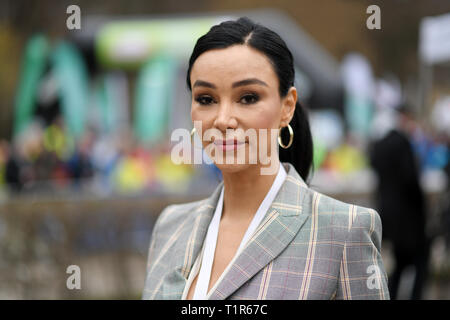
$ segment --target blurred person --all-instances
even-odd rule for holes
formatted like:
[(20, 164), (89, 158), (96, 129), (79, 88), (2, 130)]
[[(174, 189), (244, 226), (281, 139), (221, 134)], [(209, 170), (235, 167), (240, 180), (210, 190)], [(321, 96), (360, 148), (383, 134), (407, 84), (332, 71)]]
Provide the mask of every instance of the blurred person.
[(392, 299), (398, 298), (398, 289), (403, 271), (409, 266), (414, 266), (415, 274), (413, 288), (410, 294), (410, 299), (421, 299), (427, 274), (429, 242), (426, 236), (426, 210), (425, 195), (420, 184), (420, 176), (419, 167), (411, 144), (408, 135), (412, 128), (411, 119), (407, 113), (408, 107), (405, 103), (398, 108), (398, 112), (393, 109), (386, 113), (379, 119), (384, 128), (384, 134), (379, 134), (377, 139), (373, 143), (370, 149), (370, 158), (371, 164), (378, 177), (378, 186), (376, 192), (377, 208), (380, 214), (383, 225), (383, 237), (392, 243), (395, 262), (395, 268), (389, 279), (389, 285), (390, 295)]
[[(311, 170), (313, 155), (312, 139), (306, 110), (298, 102), (294, 79), (295, 74), (292, 55), (285, 43), (275, 32), (245, 17), (213, 26), (207, 33), (198, 39), (190, 58), (186, 81), (192, 94), (191, 115), (204, 148), (210, 147), (216, 155), (221, 150), (233, 150), (231, 157), (241, 147), (247, 156), (255, 144), (264, 148), (262, 139), (247, 139), (236, 132), (256, 128), (260, 133), (272, 129), (279, 134), (268, 138), (269, 165), (262, 163), (261, 155), (256, 163), (226, 163), (214, 157), (215, 164), (221, 170), (223, 180), (206, 200), (167, 206), (159, 216), (153, 230), (148, 256), (147, 273), (142, 299), (389, 299), (386, 274), (381, 256), (381, 220), (375, 210), (341, 202), (310, 189), (306, 183)], [(210, 142), (199, 133), (213, 128), (228, 139)], [(268, 165), (276, 167), (275, 173), (261, 174)]]
[(96, 190), (103, 195), (107, 195), (113, 192), (114, 188), (113, 179), (113, 173), (120, 159), (120, 156), (117, 145), (118, 143), (117, 139), (114, 139), (109, 136), (100, 136), (94, 143), (92, 147), (91, 160), (95, 176), (95, 182)]
[(37, 116), (34, 122), (39, 124), (34, 131), (35, 135), (33, 138), (25, 138), (25, 155), (22, 167), (23, 171), (27, 168), (32, 171), (32, 177), (28, 180), (27, 190), (31, 191), (33, 190), (41, 192), (43, 191), (52, 192), (54, 189), (54, 181), (60, 185), (64, 180), (66, 175), (62, 159), (60, 159), (60, 150), (64, 145), (64, 141), (62, 137), (61, 129), (54, 123), (45, 126), (45, 121)]
[[(450, 252), (450, 160), (448, 155), (447, 163), (444, 169), (447, 179), (447, 184), (445, 192), (444, 190), (444, 195), (441, 206), (442, 206), (442, 211), (441, 215), (442, 219), (442, 226), (445, 239), (446, 247), (447, 252)], [(447, 153), (449, 153), (450, 147), (450, 138), (447, 136)]]
[(9, 144), (6, 140), (0, 139), (0, 191), (1, 191), (3, 186), (5, 183), (5, 167), (8, 156)]
[(62, 161), (66, 160), (74, 150), (74, 138), (69, 134), (65, 124), (64, 120), (61, 116), (57, 116), (44, 130), (43, 135), (43, 145), (46, 150), (53, 153)]
[(443, 192), (442, 199), (439, 204), (440, 210), (440, 224), (438, 229), (436, 232), (436, 236), (443, 235), (445, 240), (446, 252), (450, 259), (450, 180), (450, 95), (445, 95), (442, 97), (438, 98), (433, 108), (431, 116), (431, 122), (436, 134), (435, 140), (437, 145), (441, 147), (439, 151), (438, 162), (445, 175), (447, 182), (445, 190)]
[(20, 166), (16, 151), (15, 153), (12, 147), (8, 146), (5, 150), (6, 159), (5, 163), (4, 174), (4, 179), (10, 191), (14, 192), (13, 193), (22, 191), (23, 186), (23, 182), (21, 178)]
[(94, 143), (96, 139), (96, 134), (94, 129), (88, 128), (81, 138), (76, 144), (75, 149), (69, 158), (67, 162), (67, 166), (70, 176), (73, 180), (73, 184), (76, 188), (81, 187), (81, 183), (83, 179), (89, 178), (93, 177), (94, 171), (92, 160), (92, 151)]
[(28, 188), (37, 178), (37, 174), (35, 163), (40, 156), (43, 150), (43, 145), (42, 141), (43, 129), (41, 121), (38, 119), (31, 121), (24, 130), (14, 137), (8, 149), (8, 158), (5, 170), (5, 176), (6, 182), (10, 185), (10, 189), (14, 192), (21, 192)]

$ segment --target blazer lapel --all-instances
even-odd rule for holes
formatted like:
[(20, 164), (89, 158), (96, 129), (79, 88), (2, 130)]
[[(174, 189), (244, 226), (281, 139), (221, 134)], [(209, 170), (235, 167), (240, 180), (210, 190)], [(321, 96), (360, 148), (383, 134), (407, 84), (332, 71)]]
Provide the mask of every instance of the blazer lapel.
[(290, 243), (306, 221), (308, 217), (308, 213), (302, 213), (302, 206), (307, 186), (291, 164), (285, 162), (285, 167), (288, 174), (280, 190), (275, 198), (264, 219), (247, 245), (231, 264), (224, 274), (211, 294), (209, 299), (225, 299), (239, 288), (252, 277), (268, 264), (284, 250), (286, 246)]
[(201, 201), (198, 205), (193, 207), (187, 221), (181, 229), (177, 238), (171, 249), (172, 263), (175, 276), (171, 276), (172, 281), (165, 283), (163, 289), (164, 292), (171, 292), (178, 293), (180, 299), (182, 294), (190, 272), (197, 256), (200, 252), (211, 220), (213, 216), (223, 183), (221, 182), (210, 197)]

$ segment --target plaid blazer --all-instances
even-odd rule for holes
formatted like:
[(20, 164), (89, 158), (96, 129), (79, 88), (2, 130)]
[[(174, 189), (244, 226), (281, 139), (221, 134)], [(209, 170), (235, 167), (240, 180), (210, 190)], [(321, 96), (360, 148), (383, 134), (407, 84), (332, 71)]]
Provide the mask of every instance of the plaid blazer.
[[(291, 163), (283, 163), (287, 172), (287, 177), (261, 223), (247, 245), (235, 260), (209, 298), (212, 299), (389, 299), (386, 274), (380, 253), (381, 245), (382, 227), (380, 217), (375, 210), (341, 202), (308, 188)], [(148, 256), (146, 279), (142, 299), (181, 299), (190, 271), (197, 256), (201, 251), (208, 227), (214, 213), (223, 182), (222, 181), (209, 198), (195, 202), (167, 206), (158, 218), (153, 230)]]

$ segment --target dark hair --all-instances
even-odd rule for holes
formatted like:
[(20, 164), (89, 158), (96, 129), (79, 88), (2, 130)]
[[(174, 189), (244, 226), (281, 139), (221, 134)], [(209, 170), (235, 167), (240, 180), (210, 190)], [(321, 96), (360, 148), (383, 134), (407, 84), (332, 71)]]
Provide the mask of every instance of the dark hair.
[[(246, 17), (242, 17), (235, 21), (226, 21), (214, 26), (204, 35), (199, 38), (196, 43), (189, 61), (189, 65), (187, 73), (187, 85), (190, 91), (191, 89), (190, 75), (193, 64), (200, 55), (208, 50), (226, 48), (232, 45), (239, 44), (247, 45), (265, 54), (271, 62), (279, 81), (279, 91), (280, 97), (285, 97), (290, 89), (294, 84), (295, 74), (292, 54), (285, 43), (277, 33), (259, 24), (255, 23)], [(313, 145), (308, 116), (302, 105), (297, 100), (295, 112), (290, 124), (294, 132), (294, 139), (292, 145), (287, 149), (279, 148), (279, 157), (281, 162), (288, 162), (292, 164), (303, 179), (306, 181), (311, 170), (313, 157)], [(281, 138), (286, 145), (289, 140), (289, 133), (287, 129), (283, 129), (281, 133)]]

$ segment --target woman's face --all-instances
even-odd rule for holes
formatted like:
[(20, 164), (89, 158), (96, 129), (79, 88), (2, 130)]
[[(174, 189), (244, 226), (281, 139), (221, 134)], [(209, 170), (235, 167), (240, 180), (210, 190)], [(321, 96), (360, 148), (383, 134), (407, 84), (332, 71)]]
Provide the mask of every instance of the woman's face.
[[(221, 171), (235, 172), (242, 170), (255, 162), (251, 162), (249, 152), (256, 152), (263, 142), (268, 159), (272, 157), (272, 146), (277, 150), (277, 135), (271, 135), (271, 129), (277, 129), (287, 126), (291, 119), (294, 111), (297, 98), (296, 88), (291, 87), (286, 97), (280, 99), (278, 78), (268, 58), (262, 53), (246, 45), (234, 45), (224, 49), (216, 49), (205, 52), (199, 56), (192, 67), (190, 77), (192, 89), (191, 117), (197, 130), (203, 134), (202, 144), (207, 153)], [(245, 153), (245, 163), (238, 164), (237, 155)], [(204, 139), (207, 131), (215, 133), (210, 139)], [(245, 133), (256, 132), (256, 138), (251, 138)], [(266, 131), (266, 139), (260, 139), (262, 131)], [(257, 163), (261, 164), (261, 156), (258, 150)]]

